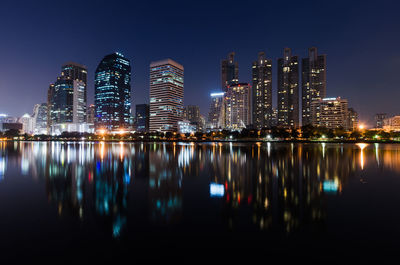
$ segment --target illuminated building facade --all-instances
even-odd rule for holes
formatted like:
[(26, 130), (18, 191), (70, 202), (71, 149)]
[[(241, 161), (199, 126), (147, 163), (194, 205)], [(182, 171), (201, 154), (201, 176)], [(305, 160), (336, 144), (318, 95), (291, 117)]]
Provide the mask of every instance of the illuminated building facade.
[(310, 47), (309, 50), (309, 54), (308, 58), (302, 59), (302, 125), (311, 124), (311, 104), (314, 100), (318, 100), (322, 99), (326, 97), (326, 55), (318, 55), (317, 47)]
[(62, 71), (56, 82), (54, 84), (50, 84), (48, 91), (47, 116), (47, 124), (49, 133), (52, 133), (52, 126), (56, 126), (60, 124), (72, 123), (75, 124), (81, 124), (86, 122), (86, 115), (87, 85), (87, 70), (85, 66), (72, 62), (68, 62), (62, 66)]
[(96, 105), (92, 104), (88, 107), (87, 112), (87, 123), (94, 124), (95, 118), (95, 106)]
[(140, 132), (148, 132), (149, 130), (149, 108), (150, 108), (148, 104), (137, 104), (136, 107), (135, 116), (136, 114), (136, 130)]
[(130, 83), (131, 79), (131, 65), (129, 60), (125, 56), (117, 52), (105, 56), (99, 64), (95, 73), (95, 126), (96, 130), (101, 129), (112, 131), (129, 128), (131, 123), (131, 87)]
[(341, 128), (348, 129), (348, 103), (346, 99), (342, 99), (340, 97), (336, 98), (326, 98), (319, 100), (314, 100), (311, 105), (311, 125), (318, 127), (325, 127), (329, 129)]
[(34, 106), (33, 115), (33, 120), (34, 134), (47, 134), (47, 103), (43, 103), (41, 104), (37, 104)]
[(272, 60), (266, 59), (264, 51), (258, 54), (258, 60), (253, 62), (252, 67), (252, 112), (253, 125), (258, 129), (271, 126), (272, 112)]
[(278, 59), (278, 126), (288, 128), (295, 128), (299, 127), (299, 103), (298, 96), (299, 76), (299, 72), (298, 57), (291, 55), (291, 48), (285, 48), (283, 58)]
[(178, 121), (182, 120), (184, 107), (183, 108), (184, 90), (184, 67), (178, 63), (170, 59), (167, 59), (150, 63), (150, 131), (171, 132), (177, 131), (178, 127)]
[(210, 108), (208, 120), (210, 129), (223, 129), (225, 126), (225, 92), (219, 92), (217, 93), (211, 93), (210, 95), (211, 99), (211, 103)]
[(239, 130), (245, 128), (251, 124), (251, 86), (247, 83), (239, 83), (234, 85), (228, 86), (225, 99), (225, 127), (232, 130)]
[(348, 114), (347, 123), (348, 121), (347, 128), (349, 130), (356, 130), (358, 127), (358, 113), (352, 108), (348, 108)]
[(191, 123), (189, 124), (193, 126), (196, 128), (195, 131), (202, 131), (204, 128), (204, 123), (202, 119), (201, 120), (200, 110), (199, 106), (195, 105), (189, 105), (185, 107), (184, 112), (184, 119), (188, 120)]
[(238, 66), (238, 62), (235, 62), (234, 59), (235, 54), (236, 53), (233, 52), (229, 53), (227, 59), (222, 60), (221, 65), (221, 86), (222, 90), (226, 92), (229, 85), (237, 84), (239, 79), (238, 78), (238, 73), (239, 69)]
[(388, 118), (384, 119), (383, 124), (383, 129), (386, 131), (400, 131), (400, 116), (395, 116)]

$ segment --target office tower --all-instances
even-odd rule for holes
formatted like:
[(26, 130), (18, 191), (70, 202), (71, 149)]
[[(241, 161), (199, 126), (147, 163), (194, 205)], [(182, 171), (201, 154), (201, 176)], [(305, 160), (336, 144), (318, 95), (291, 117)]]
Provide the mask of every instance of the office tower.
[(130, 83), (131, 79), (131, 68), (130, 61), (125, 56), (117, 52), (105, 56), (99, 64), (95, 72), (95, 126), (96, 130), (105, 130), (112, 131), (129, 129), (131, 121), (131, 87)]
[(184, 80), (184, 67), (178, 63), (170, 59), (167, 59), (150, 63), (150, 131), (172, 132), (177, 131), (178, 127), (177, 126), (178, 121), (182, 120), (183, 116)]
[(50, 84), (47, 93), (47, 134), (50, 134), (51, 132), (51, 127), (53, 123), (53, 117), (52, 112), (55, 106), (54, 105), (53, 96), (54, 98), (54, 84)]
[(41, 104), (37, 104), (34, 106), (33, 115), (33, 123), (34, 131), (33, 129), (34, 134), (46, 134), (47, 132), (47, 103), (43, 103)]
[(285, 48), (283, 58), (278, 59), (278, 126), (289, 128), (297, 128), (299, 125), (299, 116), (298, 93), (299, 78), (298, 61), (298, 57), (291, 55), (291, 48)]
[(222, 90), (226, 92), (227, 90), (227, 86), (235, 84), (239, 83), (238, 82), (238, 62), (235, 62), (234, 59), (235, 54), (236, 53), (232, 52), (228, 54), (228, 58), (224, 60), (222, 60), (221, 65), (221, 86)]
[(31, 135), (32, 134), (34, 133), (34, 120), (32, 116), (29, 114), (27, 113), (18, 119), (18, 122), (22, 124), (22, 133)]
[(375, 116), (375, 128), (382, 129), (384, 124), (384, 121), (387, 117), (387, 113), (377, 113)]
[(258, 55), (258, 60), (253, 62), (252, 67), (252, 111), (253, 111), (252, 115), (253, 125), (258, 129), (271, 126), (272, 106), (272, 61), (265, 58), (265, 53), (261, 51)]
[(198, 122), (200, 119), (200, 110), (199, 106), (193, 105), (189, 105), (185, 107), (184, 112), (184, 118), (190, 121), (191, 122)]
[(200, 110), (199, 106), (195, 105), (189, 105), (185, 107), (184, 112), (184, 119), (188, 120), (190, 123), (190, 125), (194, 126), (196, 132), (197, 131), (203, 131), (204, 127), (204, 124), (201, 118)]
[(318, 127), (325, 127), (329, 129), (341, 128), (348, 129), (348, 103), (346, 99), (342, 99), (339, 97), (336, 98), (326, 98), (318, 100), (314, 100), (311, 104), (311, 125)]
[(225, 124), (226, 128), (233, 130), (239, 130), (245, 128), (251, 124), (251, 86), (247, 83), (238, 83), (227, 87), (225, 102)]
[(211, 129), (221, 129), (225, 128), (225, 92), (219, 92), (217, 93), (211, 93), (210, 95), (211, 99), (211, 103), (210, 108), (208, 120)]
[(71, 62), (70, 62), (63, 65), (61, 73), (54, 84), (50, 84), (48, 91), (47, 113), (48, 117), (47, 124), (49, 134), (52, 129), (52, 127), (67, 123), (76, 125), (75, 127), (80, 125), (86, 122), (86, 110), (87, 88), (87, 70), (85, 66)]
[(86, 67), (80, 64), (72, 62), (66, 62), (62, 67), (61, 77), (65, 77), (66, 79), (70, 79), (74, 80), (73, 89), (74, 89), (73, 94), (73, 123), (86, 123), (87, 107), (87, 71)]
[(318, 55), (317, 48), (313, 47), (308, 49), (309, 54), (308, 58), (303, 58), (302, 61), (302, 125), (306, 125), (311, 123), (311, 105), (312, 101), (321, 99), (326, 97), (326, 55)]
[(87, 112), (87, 123), (92, 124), (94, 124), (95, 120), (95, 106), (96, 105), (92, 104), (88, 107)]
[(148, 132), (149, 130), (149, 114), (150, 108), (149, 104), (137, 104), (136, 107), (136, 113), (135, 111), (136, 117), (136, 125), (137, 131), (142, 132)]
[(348, 121), (347, 128), (349, 130), (356, 130), (358, 127), (358, 113), (352, 108), (348, 108), (348, 114), (347, 123)]

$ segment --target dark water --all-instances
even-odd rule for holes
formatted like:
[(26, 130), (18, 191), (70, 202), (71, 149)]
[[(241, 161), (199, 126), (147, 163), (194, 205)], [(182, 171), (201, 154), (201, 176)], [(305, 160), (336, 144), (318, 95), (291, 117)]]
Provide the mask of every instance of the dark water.
[(257, 260), (263, 261), (297, 259), (326, 261), (353, 258), (361, 259), (397, 257), (400, 239), (400, 145), (354, 144), (214, 143), (197, 144), (177, 143), (124, 143), (0, 142), (0, 257), (1, 263), (21, 263), (25, 261), (43, 261), (55, 263), (111, 262), (124, 259), (132, 263), (239, 263), (253, 263)]

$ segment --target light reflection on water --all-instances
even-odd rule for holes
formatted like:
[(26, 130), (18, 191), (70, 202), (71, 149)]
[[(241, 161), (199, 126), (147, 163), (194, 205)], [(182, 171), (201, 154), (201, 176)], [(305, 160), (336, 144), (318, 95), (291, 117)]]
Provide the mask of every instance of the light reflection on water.
[[(18, 174), (29, 177), (45, 186), (46, 194), (50, 205), (55, 205), (59, 216), (73, 216), (84, 222), (93, 218), (104, 218), (110, 221), (110, 236), (117, 238), (123, 235), (129, 225), (135, 222), (129, 219), (131, 210), (129, 198), (138, 182), (142, 183), (144, 191), (140, 204), (146, 205), (145, 220), (154, 227), (176, 226), (183, 225), (188, 218), (197, 226), (205, 225), (202, 221), (209, 213), (218, 217), (209, 217), (212, 224), (216, 219), (223, 222), (214, 225), (232, 231), (236, 230), (277, 231), (287, 236), (306, 225), (323, 224), (327, 214), (325, 204), (328, 196), (340, 196), (352, 178), (362, 178), (361, 173), (370, 167), (389, 170), (400, 173), (400, 147), (394, 145), (372, 144), (297, 144), (263, 143), (246, 144), (238, 143), (131, 143), (117, 142), (113, 143), (67, 142), (0, 142), (0, 185), (5, 185), (7, 178), (15, 178)], [(205, 207), (202, 213), (207, 215), (194, 218), (185, 210), (184, 205), (194, 205), (198, 203)], [(19, 164), (19, 169), (10, 169)]]

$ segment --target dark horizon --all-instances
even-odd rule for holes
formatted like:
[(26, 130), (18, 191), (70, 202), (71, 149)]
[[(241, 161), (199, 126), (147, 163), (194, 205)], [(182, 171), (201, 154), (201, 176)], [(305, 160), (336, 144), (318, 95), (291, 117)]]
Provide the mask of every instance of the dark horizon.
[(307, 56), (308, 47), (317, 46), (319, 54), (327, 54), (327, 97), (340, 96), (349, 100), (349, 107), (353, 107), (360, 114), (360, 122), (372, 125), (373, 114), (380, 112), (398, 114), (397, 102), (400, 92), (395, 86), (397, 79), (396, 67), (400, 64), (399, 38), (398, 31), (400, 23), (397, 13), (400, 4), (394, 1), (373, 1), (322, 3), (311, 1), (304, 3), (290, 1), (284, 6), (278, 1), (252, 1), (247, 4), (235, 5), (227, 1), (193, 3), (176, 1), (165, 3), (159, 1), (155, 4), (114, 1), (111, 6), (107, 1), (85, 2), (81, 3), (72, 1), (67, 5), (50, 1), (25, 2), (21, 1), (4, 1), (0, 14), (2, 32), (0, 72), (0, 112), (15, 116), (31, 113), (34, 104), (46, 102), (48, 86), (60, 75), (62, 63), (72, 61), (88, 66), (88, 105), (94, 102), (94, 72), (99, 62), (105, 55), (118, 51), (125, 55), (132, 63), (132, 113), (136, 104), (148, 103), (149, 93), (149, 62), (170, 58), (185, 66), (185, 105), (199, 105), (203, 115), (207, 114), (210, 101), (209, 93), (220, 90), (220, 62), (233, 50), (236, 54), (236, 59), (239, 63), (239, 82), (251, 82), (251, 64), (257, 57), (258, 52), (265, 51), (266, 57), (273, 60), (273, 107), (277, 102), (277, 59), (281, 57), (285, 46), (291, 48), (293, 54), (303, 58)]

